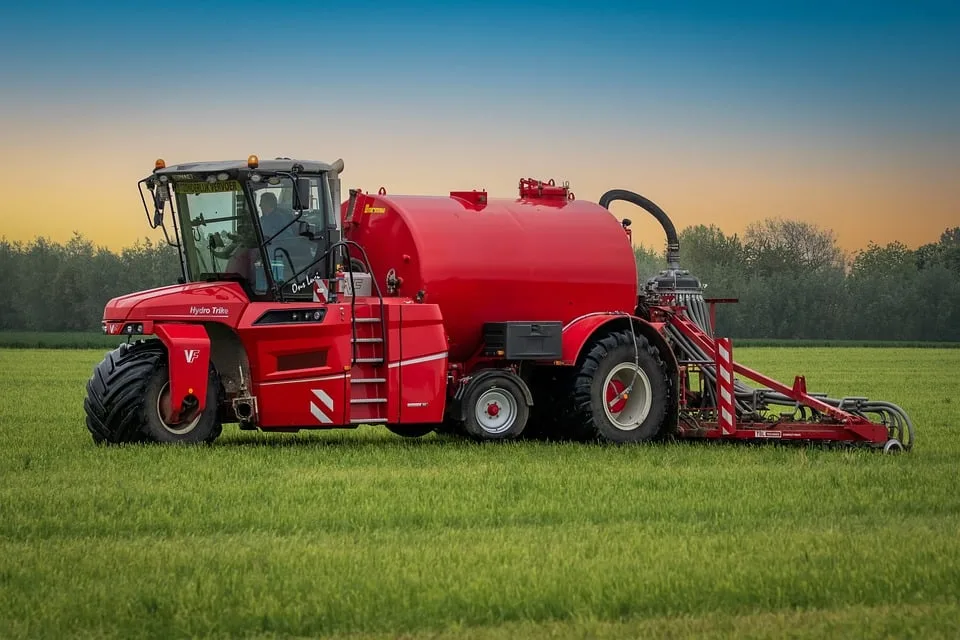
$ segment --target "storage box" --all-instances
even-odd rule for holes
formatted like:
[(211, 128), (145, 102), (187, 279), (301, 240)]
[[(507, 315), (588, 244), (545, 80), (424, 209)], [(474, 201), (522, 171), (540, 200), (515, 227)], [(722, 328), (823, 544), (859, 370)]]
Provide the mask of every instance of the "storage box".
[(511, 322), (484, 323), (483, 332), (485, 345), (484, 350), (485, 355), (502, 357), (509, 360), (522, 360), (527, 359), (555, 361), (562, 358), (562, 323), (550, 321), (546, 322)]

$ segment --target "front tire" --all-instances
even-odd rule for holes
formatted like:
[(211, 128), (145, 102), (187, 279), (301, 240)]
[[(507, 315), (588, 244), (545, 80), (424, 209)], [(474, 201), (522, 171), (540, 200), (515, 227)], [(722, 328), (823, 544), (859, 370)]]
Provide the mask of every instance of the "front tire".
[(616, 443), (631, 443), (652, 440), (658, 435), (665, 418), (669, 395), (669, 383), (659, 351), (643, 336), (626, 330), (610, 334), (596, 343), (588, 352), (575, 375), (573, 388), (574, 426), (575, 437), (588, 440), (598, 440)]
[(161, 417), (161, 408), (168, 400), (169, 378), (166, 349), (159, 339), (121, 345), (107, 354), (95, 369), (87, 385), (87, 397), (84, 403), (87, 428), (96, 443), (117, 444), (150, 441), (167, 443), (178, 442), (189, 443), (212, 442), (221, 434), (222, 428), (218, 413), (221, 391), (219, 377), (211, 363), (208, 384), (206, 406), (203, 412), (191, 412), (187, 409), (180, 423), (173, 425), (167, 424)]

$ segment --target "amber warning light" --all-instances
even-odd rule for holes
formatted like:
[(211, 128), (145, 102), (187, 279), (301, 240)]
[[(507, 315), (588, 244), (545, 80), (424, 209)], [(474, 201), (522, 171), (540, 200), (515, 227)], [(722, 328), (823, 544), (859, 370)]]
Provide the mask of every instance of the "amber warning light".
[(165, 166), (165, 161), (161, 158), (156, 160), (155, 165), (155, 170), (157, 170), (164, 169), (166, 165)]
[(250, 155), (248, 158), (248, 168), (253, 169), (257, 168), (259, 164), (258, 156), (254, 155)]

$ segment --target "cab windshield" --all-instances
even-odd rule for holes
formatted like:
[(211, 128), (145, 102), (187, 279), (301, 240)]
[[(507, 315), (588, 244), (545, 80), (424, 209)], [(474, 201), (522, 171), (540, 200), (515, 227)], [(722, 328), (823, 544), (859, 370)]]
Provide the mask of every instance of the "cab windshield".
[(322, 239), (313, 240), (299, 235), (300, 222), (310, 222), (319, 230), (325, 229), (332, 208), (325, 179), (321, 176), (310, 176), (309, 202), (301, 203), (308, 208), (301, 212), (293, 210), (293, 182), (289, 178), (273, 177), (249, 183), (253, 197), (252, 212), (241, 182), (233, 180), (174, 182), (172, 186), (189, 280), (240, 279), (245, 281), (255, 294), (266, 295), (270, 289), (255, 223), (261, 228), (268, 264), (275, 283), (280, 284), (299, 273), (297, 278), (283, 286), (284, 296), (311, 298), (312, 290), (306, 283), (323, 267), (319, 263), (306, 272), (302, 272), (326, 251)]

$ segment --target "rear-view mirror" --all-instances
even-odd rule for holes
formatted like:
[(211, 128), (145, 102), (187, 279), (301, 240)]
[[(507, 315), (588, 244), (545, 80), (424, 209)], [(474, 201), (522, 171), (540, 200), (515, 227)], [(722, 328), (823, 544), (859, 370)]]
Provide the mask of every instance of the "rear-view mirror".
[(311, 181), (307, 178), (297, 178), (296, 183), (296, 188), (294, 192), (294, 199), (293, 206), (295, 210), (302, 210), (310, 208), (310, 203)]
[(298, 232), (299, 236), (307, 238), (311, 240), (315, 239), (317, 232), (317, 226), (312, 223), (304, 221), (299, 221), (299, 228)]

